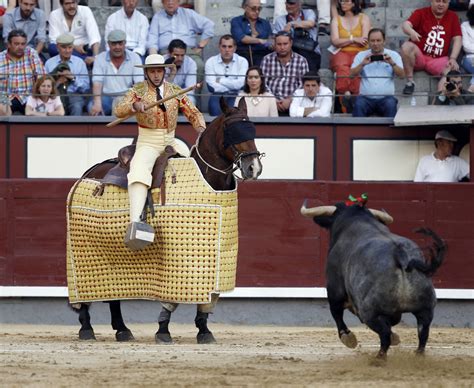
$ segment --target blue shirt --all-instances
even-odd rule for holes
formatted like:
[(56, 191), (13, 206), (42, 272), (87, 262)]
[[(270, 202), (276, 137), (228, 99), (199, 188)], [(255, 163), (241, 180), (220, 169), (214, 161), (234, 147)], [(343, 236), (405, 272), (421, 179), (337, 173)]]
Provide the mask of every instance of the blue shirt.
[(38, 42), (46, 42), (46, 20), (44, 12), (41, 9), (35, 8), (27, 20), (22, 18), (20, 8), (17, 7), (6, 13), (3, 18), (3, 38), (6, 42), (9, 33), (15, 29), (22, 29), (27, 35), (27, 45), (33, 48), (35, 48)]
[[(68, 93), (73, 93), (84, 94), (90, 92), (90, 84), (89, 77), (86, 64), (82, 59), (76, 56), (71, 56), (67, 63), (71, 71), (75, 77), (75, 81), (69, 84), (68, 89), (67, 88)], [(48, 74), (51, 74), (59, 64), (63, 62), (60, 57), (60, 55), (56, 55), (46, 61), (45, 65), (45, 69)]]
[[(361, 79), (360, 94), (373, 98), (382, 98), (386, 96), (393, 96), (395, 92), (394, 77), (394, 71), (392, 66), (388, 63), (384, 61), (376, 61), (364, 66), (361, 73)], [(384, 49), (384, 54), (388, 54), (397, 65), (403, 69), (403, 65), (401, 57), (397, 52), (388, 49)], [(372, 50), (366, 50), (358, 53), (355, 57), (351, 67), (354, 68), (362, 62), (364, 58), (370, 54)]]
[[(196, 63), (193, 59), (186, 55), (184, 57), (183, 63), (179, 69), (177, 69), (176, 74), (174, 78), (171, 82), (177, 85), (183, 89), (185, 89), (196, 84), (197, 82), (197, 67)], [(195, 104), (195, 98), (193, 94), (187, 94), (188, 98)], [(170, 72), (169, 68), (166, 68), (166, 73), (168, 77)], [(169, 58), (169, 54), (164, 55), (165, 60)]]
[(172, 16), (168, 15), (165, 10), (162, 9), (153, 16), (148, 34), (147, 48), (154, 48), (158, 50), (166, 50), (171, 40), (176, 39), (180, 39), (185, 42), (189, 48), (193, 48), (197, 47), (197, 34), (201, 34), (201, 40), (205, 40), (214, 36), (214, 22), (192, 10), (180, 7)]
[[(251, 29), (250, 24), (248, 20), (244, 15), (235, 17), (231, 19), (231, 34), (237, 42), (237, 50), (246, 50), (249, 46), (255, 51), (259, 51), (268, 50), (267, 46), (260, 44), (249, 44), (242, 43), (242, 39), (246, 36), (251, 36)], [(262, 39), (268, 39), (272, 34), (272, 29), (270, 23), (266, 20), (258, 17), (256, 24), (256, 29), (258, 34), (257, 38)]]
[(144, 73), (142, 68), (135, 67), (143, 64), (138, 54), (125, 49), (125, 59), (118, 69), (113, 65), (110, 59), (110, 52), (103, 52), (96, 56), (93, 67), (93, 72), (92, 83), (102, 83), (102, 94), (122, 94), (135, 84), (144, 80)]

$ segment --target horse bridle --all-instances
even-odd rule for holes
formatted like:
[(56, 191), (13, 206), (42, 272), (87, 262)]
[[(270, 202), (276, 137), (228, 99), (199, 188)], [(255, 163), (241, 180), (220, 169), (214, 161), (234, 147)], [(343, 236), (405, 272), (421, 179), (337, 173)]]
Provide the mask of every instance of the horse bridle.
[[(241, 168), (242, 159), (247, 157), (256, 155), (260, 159), (265, 156), (265, 153), (261, 153), (257, 150), (253, 151), (247, 151), (239, 152), (233, 143), (230, 147), (234, 155), (234, 158), (229, 167), (221, 170), (213, 166), (206, 161), (202, 156), (199, 151), (199, 143), (203, 132), (200, 132), (195, 144), (192, 147), (190, 153), (194, 148), (200, 160), (209, 168), (224, 175), (228, 175), (232, 174), (237, 170)], [(248, 117), (245, 115), (236, 115), (224, 119), (224, 126), (232, 124), (239, 121), (249, 121)]]

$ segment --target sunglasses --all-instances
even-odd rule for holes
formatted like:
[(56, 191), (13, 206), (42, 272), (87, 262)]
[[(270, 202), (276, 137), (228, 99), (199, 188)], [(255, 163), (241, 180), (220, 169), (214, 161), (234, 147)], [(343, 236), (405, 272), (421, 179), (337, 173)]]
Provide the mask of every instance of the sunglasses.
[(263, 8), (262, 6), (251, 6), (253, 7), (247, 6), (247, 9), (248, 7), (251, 11), (256, 12), (261, 12)]

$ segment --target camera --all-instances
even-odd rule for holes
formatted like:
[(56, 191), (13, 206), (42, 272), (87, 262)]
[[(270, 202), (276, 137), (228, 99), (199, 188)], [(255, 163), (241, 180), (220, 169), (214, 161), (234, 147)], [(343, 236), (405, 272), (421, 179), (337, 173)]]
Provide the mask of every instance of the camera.
[(173, 64), (175, 60), (175, 57), (171, 56), (170, 57), (166, 59), (164, 63), (167, 64)]
[(382, 61), (384, 60), (384, 56), (381, 54), (377, 55), (371, 55), (370, 60), (371, 58), (371, 62), (378, 61)]
[[(52, 72), (52, 74), (56, 82), (61, 75), (57, 74), (60, 72), (69, 71), (71, 71), (69, 65), (66, 63), (61, 63), (57, 65), (57, 66)], [(67, 80), (67, 84), (74, 83), (76, 79), (75, 78), (73, 75), (72, 77), (66, 76)]]
[(445, 87), (448, 92), (451, 92), (455, 90), (456, 89), (456, 85), (455, 84), (451, 82), (447, 82)]

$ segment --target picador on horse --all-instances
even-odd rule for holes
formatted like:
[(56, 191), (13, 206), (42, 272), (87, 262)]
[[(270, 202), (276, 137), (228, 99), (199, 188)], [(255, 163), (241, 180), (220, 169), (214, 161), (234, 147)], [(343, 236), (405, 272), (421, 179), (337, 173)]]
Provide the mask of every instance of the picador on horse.
[[(68, 282), (70, 300), (79, 310), (79, 319), (82, 325), (79, 333), (80, 339), (95, 339), (90, 321), (89, 302), (102, 300), (109, 302), (117, 341), (133, 340), (133, 335), (123, 322), (119, 299), (159, 299), (163, 307), (158, 319), (159, 329), (155, 336), (156, 343), (171, 343), (172, 339), (168, 327), (172, 313), (181, 302), (197, 303), (196, 326), (199, 330), (197, 337), (198, 343), (211, 343), (216, 341), (207, 326), (208, 314), (212, 312), (221, 291), (234, 289), (238, 241), (236, 184), (233, 174), (239, 168), (243, 179), (255, 179), (262, 173), (261, 156), (255, 146), (255, 125), (248, 120), (244, 98), (238, 108), (231, 108), (221, 99), (223, 114), (215, 119), (207, 129), (203, 116), (179, 87), (164, 80), (166, 64), (162, 55), (154, 54), (147, 57), (143, 66), (146, 81), (134, 85), (114, 109), (115, 115), (122, 119), (135, 115), (138, 125), (137, 145), (120, 150), (118, 159), (110, 160), (89, 169), (71, 190), (68, 200)], [(180, 110), (199, 134), (196, 144), (191, 150), (191, 158), (167, 160), (176, 154), (175, 131)], [(124, 222), (124, 206), (129, 207), (129, 218)], [(124, 204), (127, 190), (129, 204)], [(93, 224), (107, 221), (107, 225)], [(118, 240), (116, 235), (121, 232), (122, 236)], [(199, 285), (207, 282), (206, 288)]]

